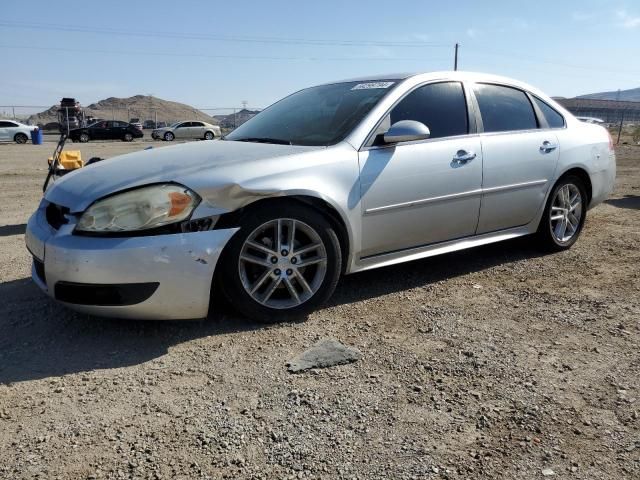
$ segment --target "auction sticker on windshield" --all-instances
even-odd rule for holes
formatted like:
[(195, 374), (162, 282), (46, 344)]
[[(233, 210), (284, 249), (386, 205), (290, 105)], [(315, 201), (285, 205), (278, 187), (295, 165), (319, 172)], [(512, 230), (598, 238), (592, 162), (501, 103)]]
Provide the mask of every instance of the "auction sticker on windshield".
[(385, 89), (389, 87), (395, 83), (393, 82), (369, 82), (367, 83), (361, 83), (354, 86), (351, 90), (370, 89)]

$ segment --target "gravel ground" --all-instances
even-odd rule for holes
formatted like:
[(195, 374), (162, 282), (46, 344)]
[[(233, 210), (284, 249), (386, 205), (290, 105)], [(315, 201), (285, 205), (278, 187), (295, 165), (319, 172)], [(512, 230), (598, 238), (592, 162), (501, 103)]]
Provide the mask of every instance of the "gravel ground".
[[(224, 308), (202, 322), (141, 322), (99, 319), (73, 313), (49, 301), (29, 280), (30, 258), (24, 247), (24, 224), (38, 203), (45, 165), (53, 145), (0, 145), (0, 478), (183, 478), (510, 479), (515, 478), (640, 479), (640, 279), (640, 147), (624, 146), (618, 149), (618, 186), (611, 200), (590, 212), (581, 240), (568, 252), (541, 256), (528, 238), (350, 276), (342, 281), (330, 305), (301, 322), (265, 327), (240, 318)], [(363, 357), (356, 363), (292, 375), (286, 362), (327, 336), (359, 349)], [(142, 148), (148, 144), (115, 142), (80, 145), (84, 156), (109, 156)]]

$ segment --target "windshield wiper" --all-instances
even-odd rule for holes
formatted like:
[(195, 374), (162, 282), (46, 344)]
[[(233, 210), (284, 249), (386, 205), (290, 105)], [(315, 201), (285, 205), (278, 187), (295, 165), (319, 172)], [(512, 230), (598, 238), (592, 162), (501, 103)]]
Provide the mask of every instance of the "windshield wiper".
[(274, 138), (264, 137), (247, 137), (245, 138), (231, 139), (235, 141), (249, 142), (262, 143), (266, 143), (284, 145), (292, 145), (291, 140), (286, 140)]

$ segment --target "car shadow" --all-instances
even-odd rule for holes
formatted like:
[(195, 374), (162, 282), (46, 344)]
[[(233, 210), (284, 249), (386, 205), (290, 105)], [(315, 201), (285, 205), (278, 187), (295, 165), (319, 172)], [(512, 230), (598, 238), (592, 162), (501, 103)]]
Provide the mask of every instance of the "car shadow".
[(623, 208), (640, 210), (640, 196), (634, 195), (625, 195), (623, 198), (611, 199), (606, 200), (605, 203), (612, 205), (619, 208)]
[(0, 384), (6, 384), (96, 370), (125, 367), (140, 364), (165, 355), (172, 346), (197, 338), (263, 328), (263, 325), (241, 318), (223, 308), (206, 320), (194, 321), (135, 321), (119, 319), (106, 319), (75, 313), (56, 303), (40, 291), (30, 278), (0, 283), (0, 296), (3, 300), (0, 305)]
[(4, 225), (0, 226), (0, 237), (17, 235), (26, 233), (26, 224), (17, 224), (15, 225)]
[[(199, 321), (138, 321), (115, 319), (106, 319), (75, 313), (56, 303), (41, 292), (29, 278), (0, 283), (0, 298), (5, 299), (0, 305), (0, 384), (19, 382), (103, 369), (111, 369), (136, 365), (164, 356), (172, 346), (197, 338), (267, 328), (262, 324), (242, 318), (222, 302), (215, 303), (217, 309), (208, 319)], [(347, 276), (342, 279), (327, 307), (355, 302), (404, 290), (411, 289), (504, 264), (538, 256), (540, 252), (525, 238), (477, 248)]]
[(329, 305), (339, 305), (381, 296), (424, 286), (444, 280), (488, 269), (492, 267), (546, 255), (541, 249), (537, 247), (530, 237), (522, 237), (516, 239), (432, 257), (346, 276), (342, 278), (333, 297), (329, 300)]

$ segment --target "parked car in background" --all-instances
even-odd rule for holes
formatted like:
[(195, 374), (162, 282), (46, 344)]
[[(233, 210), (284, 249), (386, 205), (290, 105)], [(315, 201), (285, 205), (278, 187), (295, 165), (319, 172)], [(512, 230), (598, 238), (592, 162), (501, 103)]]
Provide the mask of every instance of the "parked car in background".
[[(45, 193), (41, 204), (27, 224), (26, 243), (34, 258), (32, 276), (37, 285), (55, 299), (79, 311), (102, 316), (156, 319), (202, 318), (208, 314), (212, 293), (220, 290), (237, 309), (250, 318), (273, 322), (300, 317), (326, 301), (337, 287), (339, 276), (533, 234), (541, 250), (566, 251), (579, 239), (589, 209), (603, 202), (614, 188), (616, 166), (612, 139), (602, 126), (579, 122), (568, 110), (537, 89), (508, 78), (465, 72), (439, 72), (413, 75), (394, 75), (331, 83), (301, 90), (267, 108), (219, 141), (195, 143), (136, 152), (107, 160), (56, 181)], [(590, 260), (575, 252), (572, 265), (577, 270)]]
[(137, 129), (142, 132), (143, 131), (143, 127), (142, 123), (138, 122), (132, 122), (129, 124), (133, 126)]
[(87, 127), (75, 129), (70, 131), (69, 137), (72, 141), (77, 142), (85, 143), (91, 140), (120, 140), (129, 142), (136, 138), (140, 138), (144, 136), (141, 130), (126, 122), (112, 120), (114, 121), (100, 121), (92, 124)]
[(0, 141), (12, 141), (19, 144), (26, 144), (30, 138), (31, 132), (38, 127), (28, 125), (12, 120), (0, 120)]
[(155, 121), (151, 120), (145, 120), (143, 124), (143, 129), (154, 129), (156, 128), (156, 124)]
[(159, 121), (154, 128), (158, 128), (158, 129), (167, 127), (168, 126), (167, 122), (161, 121)]
[(600, 125), (604, 125), (605, 121), (599, 118), (582, 116), (576, 116), (577, 119), (581, 121), (586, 123), (590, 123)]
[(46, 131), (51, 131), (60, 132), (61, 125), (57, 122), (49, 122), (45, 124), (40, 124), (38, 125), (41, 130)]
[(172, 141), (175, 139), (197, 139), (212, 140), (221, 136), (221, 131), (219, 126), (200, 121), (184, 121), (182, 122), (177, 122), (168, 127), (155, 129), (152, 133), (152, 138), (159, 140)]

